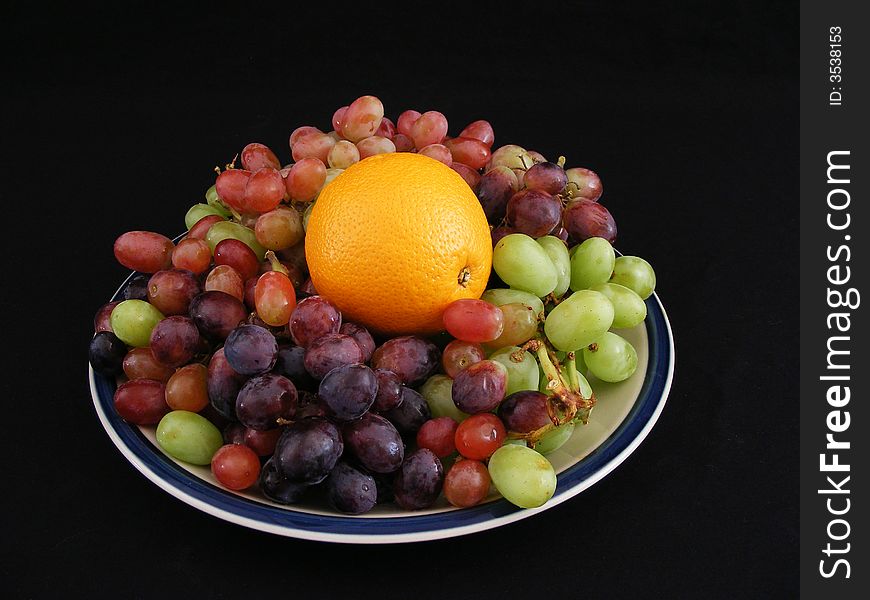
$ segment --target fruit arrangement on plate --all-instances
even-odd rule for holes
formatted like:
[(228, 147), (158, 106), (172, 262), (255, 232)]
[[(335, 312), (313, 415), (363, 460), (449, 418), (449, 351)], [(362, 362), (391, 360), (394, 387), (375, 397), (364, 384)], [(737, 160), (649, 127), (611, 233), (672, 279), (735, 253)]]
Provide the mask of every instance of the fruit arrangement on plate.
[(391, 122), (378, 98), (365, 95), (335, 112), (330, 133), (306, 125), (290, 134), (291, 164), (284, 165), (270, 148), (253, 142), (218, 173), (203, 202), (190, 207), (185, 217), (186, 233), (175, 241), (156, 232), (130, 231), (113, 244), (116, 260), (135, 272), (118, 298), (98, 309), (88, 355), (95, 373), (117, 378), (114, 409), (130, 425), (154, 429), (158, 448), (179, 462), (209, 466), (216, 482), (230, 490), (253, 490), (272, 502), (291, 505), (316, 495), (340, 513), (361, 514), (386, 501), (410, 511), (431, 507), (442, 495), (454, 507), (470, 507), (500, 495), (521, 508), (541, 507), (553, 495), (558, 477), (547, 457), (593, 418), (596, 383), (628, 380), (637, 367), (637, 350), (617, 331), (642, 324), (655, 283), (654, 269), (640, 257), (616, 255), (616, 222), (600, 201), (603, 187), (597, 174), (512, 144), (493, 149), (494, 132), (488, 121), (475, 121), (450, 138), (444, 114), (409, 110)]

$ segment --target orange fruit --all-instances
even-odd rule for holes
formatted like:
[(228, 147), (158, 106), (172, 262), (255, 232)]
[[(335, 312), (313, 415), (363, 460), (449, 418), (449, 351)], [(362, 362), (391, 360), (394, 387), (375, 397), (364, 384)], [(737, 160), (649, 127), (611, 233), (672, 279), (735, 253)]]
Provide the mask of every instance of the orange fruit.
[(311, 212), (306, 233), (305, 252), (312, 282), (318, 293), (337, 306), (347, 321), (353, 321), (381, 334), (431, 334), (443, 330), (442, 313), (452, 301), (464, 298), (479, 298), (485, 289), (490, 274), (492, 255), (491, 233), (485, 216), (476, 196), (459, 174), (439, 161), (414, 153), (388, 153), (369, 157), (349, 167), (321, 191)]

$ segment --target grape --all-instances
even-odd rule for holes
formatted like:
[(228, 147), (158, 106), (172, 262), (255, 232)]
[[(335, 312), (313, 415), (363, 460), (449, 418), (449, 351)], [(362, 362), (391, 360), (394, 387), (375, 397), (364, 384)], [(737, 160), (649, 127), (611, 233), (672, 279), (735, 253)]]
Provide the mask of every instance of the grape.
[(544, 236), (555, 228), (560, 222), (562, 211), (562, 205), (556, 197), (548, 193), (537, 190), (524, 189), (512, 196), (508, 202), (506, 210), (506, 219), (508, 224), (512, 226), (519, 232), (534, 237)]
[(89, 361), (95, 371), (100, 374), (111, 377), (121, 373), (124, 359), (127, 353), (126, 345), (113, 333), (109, 331), (103, 331), (97, 333), (90, 342), (89, 349)]
[(374, 135), (381, 123), (384, 113), (383, 103), (375, 96), (368, 95), (359, 97), (350, 104), (342, 116), (341, 131), (342, 137), (355, 143), (370, 136)]
[(455, 442), (455, 433), (459, 424), (450, 417), (441, 417), (428, 420), (421, 427), (418, 431), (416, 437), (417, 446), (421, 448), (427, 448), (440, 458), (444, 458), (456, 451)]
[(588, 200), (577, 200), (569, 203), (563, 212), (563, 223), (570, 236), (578, 241), (582, 241), (592, 237), (601, 237), (612, 243), (616, 240), (617, 234), (616, 224), (610, 212), (602, 205), (596, 202)]
[(493, 454), (498, 448), (502, 446), (507, 437), (507, 433), (504, 425), (499, 417), (490, 413), (482, 413), (473, 415), (458, 425), (455, 435), (455, 445), (458, 452), (465, 458), (476, 460), (484, 460)]
[(248, 428), (263, 431), (277, 428), (284, 421), (292, 420), (296, 413), (298, 395), (294, 384), (287, 378), (277, 374), (270, 373), (250, 378), (243, 386), (239, 392), (236, 401), (235, 410), (238, 420)]
[(415, 147), (419, 149), (431, 144), (441, 143), (448, 131), (448, 122), (445, 116), (441, 113), (437, 111), (427, 111), (414, 121), (410, 128), (410, 133), (405, 134), (413, 139)]
[(612, 325), (614, 313), (613, 306), (604, 294), (590, 290), (580, 290), (565, 299), (550, 312), (546, 319), (544, 328), (546, 336), (556, 349), (567, 352), (577, 350), (598, 340)]
[(159, 271), (152, 275), (148, 283), (147, 292), (148, 301), (163, 314), (167, 316), (187, 314), (191, 300), (202, 291), (198, 279), (191, 271), (173, 269)]
[(250, 143), (241, 151), (241, 162), (244, 169), (253, 172), (265, 167), (276, 169), (280, 169), (280, 162), (272, 150), (265, 145), (258, 143)]
[(214, 252), (214, 262), (216, 266), (226, 265), (233, 268), (242, 279), (246, 280), (257, 275), (259, 270), (260, 262), (253, 250), (245, 243), (237, 239), (231, 238), (227, 238), (222, 240), (215, 245)]
[(225, 204), (239, 212), (244, 212), (246, 208), (245, 203), (245, 187), (251, 175), (250, 171), (243, 169), (229, 169), (220, 173), (216, 179), (215, 184), (215, 188), (220, 198)]
[(483, 347), (478, 343), (459, 340), (452, 340), (445, 348), (442, 354), (442, 365), (447, 375), (452, 378), (462, 370), (470, 365), (485, 359), (486, 357)]
[(332, 168), (336, 168), (345, 169), (354, 164), (360, 160), (360, 153), (355, 144), (346, 140), (342, 140), (337, 142), (333, 148), (331, 149), (327, 158), (328, 166)]
[(207, 387), (207, 368), (199, 363), (193, 363), (180, 368), (171, 376), (166, 384), (165, 393), (166, 404), (173, 410), (187, 410), (191, 412), (198, 412), (204, 409), (209, 403)]
[(544, 305), (540, 298), (529, 292), (517, 289), (493, 288), (485, 291), (481, 297), (481, 299), (501, 307), (507, 304), (517, 303), (521, 303), (532, 309), (533, 312), (536, 316), (544, 314)]
[(171, 255), (175, 245), (169, 238), (157, 233), (145, 231), (130, 231), (119, 236), (114, 243), (114, 254), (119, 263), (132, 270), (144, 273), (153, 273), (171, 267)]
[(369, 475), (351, 466), (341, 460), (332, 471), (326, 481), (326, 493), (329, 504), (341, 512), (352, 514), (361, 514), (367, 512), (373, 508), (377, 502), (377, 487), (374, 479)]
[(471, 138), (479, 140), (485, 144), (488, 148), (491, 147), (494, 141), (494, 132), (490, 123), (485, 120), (478, 120), (469, 124), (460, 132), (459, 137), (462, 138)]
[(289, 145), (292, 147), (296, 142), (304, 137), (315, 133), (322, 134), (323, 132), (319, 129), (315, 127), (311, 126), (302, 126), (295, 129), (291, 134), (289, 140)]
[(514, 362), (510, 355), (520, 351), (520, 347), (511, 346), (495, 351), (489, 359), (501, 363), (507, 371), (507, 380), (504, 394), (509, 395), (522, 390), (537, 390), (539, 383), (539, 371), (537, 362), (532, 354), (526, 350), (522, 354), (523, 358), (522, 362)]
[(275, 338), (269, 330), (256, 325), (241, 325), (233, 330), (227, 337), (224, 347), (225, 356), (232, 369), (243, 375), (254, 375), (264, 373), (270, 370), (274, 367), (277, 357), (278, 347)]
[(495, 224), (505, 218), (508, 201), (518, 190), (518, 183), (516, 175), (509, 167), (499, 166), (487, 172), (481, 177), (477, 191), (477, 195), (483, 208), (488, 221)]
[(238, 223), (227, 221), (220, 221), (211, 226), (206, 235), (205, 239), (213, 253), (218, 243), (229, 238), (241, 241), (250, 247), (254, 252), (258, 260), (263, 260), (266, 251), (264, 247), (260, 245), (253, 230)]
[(216, 265), (209, 273), (205, 280), (204, 289), (207, 291), (220, 291), (228, 294), (234, 297), (240, 301), (244, 301), (244, 283), (242, 277), (235, 269), (228, 265)]
[(444, 145), (450, 150), (453, 160), (466, 165), (475, 170), (483, 168), (487, 163), (490, 157), (490, 148), (483, 142), (474, 138), (469, 138), (459, 137), (444, 141)]
[(401, 133), (396, 133), (392, 139), (393, 142), (396, 147), (396, 152), (408, 152), (413, 151), (414, 147), (413, 141), (410, 137), (406, 135)]
[(245, 444), (244, 440), (245, 434), (248, 429), (240, 423), (233, 422), (225, 427), (222, 434), (226, 444)]
[(171, 316), (160, 321), (153, 327), (150, 337), (150, 346), (152, 354), (157, 361), (170, 367), (179, 367), (191, 361), (196, 354), (201, 345), (201, 340), (199, 331), (191, 318), (183, 316)]
[(191, 464), (202, 465), (210, 464), (213, 456), (223, 444), (223, 438), (218, 428), (204, 417), (196, 413), (180, 410), (168, 412), (160, 421), (156, 431), (156, 439), (159, 446), (168, 454), (177, 459)]
[(548, 162), (546, 158), (539, 152), (532, 150), (527, 150), (528, 155), (530, 156), (534, 164), (542, 163), (544, 162)]
[(453, 379), (443, 374), (437, 374), (430, 377), (423, 385), (420, 390), (430, 409), (430, 412), (433, 418), (447, 416), (458, 422), (468, 418), (468, 414), (461, 411), (454, 403), (452, 397), (452, 391)]
[(400, 378), (394, 372), (384, 369), (376, 369), (374, 372), (377, 378), (378, 386), (378, 391), (371, 409), (380, 412), (385, 412), (397, 407), (400, 405), (403, 399), (402, 394), (402, 387)]
[(509, 444), (501, 447), (490, 457), (488, 468), (493, 483), (499, 492), (510, 502), (523, 508), (535, 508), (542, 505), (553, 496), (557, 483), (554, 469), (548, 460), (539, 453), (525, 446)]
[(418, 154), (424, 155), (439, 161), (450, 167), (453, 161), (452, 155), (449, 149), (444, 144), (431, 144), (419, 150), (418, 149)]
[(363, 353), (352, 337), (342, 334), (328, 334), (311, 342), (306, 349), (304, 364), (307, 371), (317, 379), (321, 379), (334, 368), (344, 365), (363, 362)]
[(172, 266), (176, 269), (187, 270), (195, 274), (200, 274), (206, 271), (210, 265), (211, 259), (211, 252), (207, 244), (201, 239), (188, 238), (179, 242), (172, 254)]
[(434, 503), (441, 491), (444, 477), (444, 472), (442, 464), (436, 455), (426, 448), (420, 448), (407, 456), (395, 478), (393, 489), (396, 503), (402, 508), (408, 510), (414, 510), (429, 507)]
[(617, 382), (625, 380), (635, 372), (638, 360), (636, 350), (627, 340), (612, 332), (607, 332), (583, 350), (584, 359), (590, 373), (603, 381), (612, 382)]
[(489, 360), (483, 360), (468, 367), (458, 373), (454, 379), (452, 390), (452, 397), (455, 404), (461, 411), (471, 414), (489, 411), (495, 408), (504, 397), (507, 384), (507, 370), (500, 362)]
[(396, 152), (396, 148), (394, 143), (390, 139), (378, 136), (371, 136), (360, 141), (356, 144), (361, 160), (374, 155)]
[(370, 413), (366, 413), (360, 419), (344, 425), (343, 434), (348, 449), (365, 468), (375, 473), (389, 473), (395, 471), (402, 464), (404, 457), (404, 445), (398, 431), (392, 423), (384, 417)]
[(644, 300), (648, 298), (655, 290), (656, 280), (655, 272), (650, 264), (645, 260), (639, 257), (633, 256), (621, 256), (616, 258), (610, 282), (622, 285), (632, 290), (636, 293)]
[(568, 178), (563, 168), (552, 162), (539, 162), (528, 169), (524, 176), (524, 182), (527, 189), (534, 190), (539, 190), (546, 193), (555, 195), (561, 193), (565, 188), (568, 182)]
[(397, 120), (397, 129), (399, 133), (409, 137), (411, 137), (411, 129), (414, 123), (420, 118), (421, 114), (420, 112), (413, 110), (407, 110), (400, 114)]
[(557, 297), (561, 297), (566, 293), (569, 288), (571, 277), (571, 264), (567, 246), (563, 241), (556, 237), (549, 235), (537, 239), (537, 241), (544, 249), (547, 253), (556, 269), (557, 275), (557, 284), (552, 293)]
[(565, 170), (568, 180), (567, 189), (572, 198), (580, 198), (592, 201), (597, 201), (601, 196), (603, 192), (603, 187), (600, 179), (597, 174), (588, 169), (582, 168), (572, 168)]
[(396, 428), (402, 435), (414, 435), (426, 421), (430, 419), (432, 415), (427, 402), (419, 393), (412, 389), (404, 386), (401, 391), (401, 403), (396, 407), (383, 413), (383, 416), (387, 418)]
[(139, 300), (148, 301), (148, 286), (151, 276), (150, 274), (139, 274), (132, 277), (124, 288), (122, 295), (123, 300)]
[[(205, 239), (210, 228), (216, 223), (225, 221), (226, 219), (217, 215), (209, 215), (201, 219), (189, 230), (185, 239), (194, 239), (205, 240)], [(211, 248), (209, 248), (209, 255), (211, 255)]]
[(524, 170), (532, 166), (533, 161), (525, 149), (516, 145), (506, 145), (499, 148), (493, 152), (486, 167), (486, 172), (500, 166), (504, 166), (513, 170), (518, 169)]
[(272, 271), (262, 274), (257, 281), (255, 289), (255, 304), (257, 313), (263, 321), (272, 326), (283, 326), (288, 324), (296, 306), (296, 296), (294, 286), (288, 277), (279, 271)]
[(218, 448), (211, 460), (211, 470), (218, 482), (225, 487), (232, 490), (242, 490), (252, 486), (257, 482), (260, 472), (260, 463), (259, 458), (253, 450), (244, 445), (230, 444)]
[(225, 219), (225, 215), (218, 209), (207, 204), (198, 203), (193, 205), (187, 212), (184, 219), (185, 223), (185, 229), (189, 230), (192, 227), (200, 220), (205, 217), (211, 215), (218, 215)]
[(396, 127), (394, 123), (387, 117), (383, 117), (379, 126), (375, 133), (375, 136), (385, 137), (386, 138), (391, 139), (395, 136), (396, 132)]
[(306, 159), (316, 159), (325, 165), (328, 159), (328, 155), (337, 140), (331, 136), (320, 132), (312, 132), (308, 134), (300, 137), (291, 146), (292, 159), (298, 164)]
[(352, 336), (363, 352), (363, 362), (369, 362), (372, 356), (376, 346), (373, 338), (366, 328), (350, 322), (347, 322), (342, 324), (339, 330), (340, 333)]
[(537, 391), (526, 390), (510, 394), (499, 406), (498, 413), (509, 432), (528, 433), (539, 429), (551, 423), (548, 409), (549, 401), (546, 395)]
[(513, 228), (506, 226), (500, 226), (492, 229), (491, 232), (492, 243), (493, 247), (502, 239), (508, 235), (512, 234), (517, 232)]
[(575, 291), (589, 288), (594, 285), (607, 282), (613, 273), (616, 259), (615, 252), (611, 244), (605, 238), (593, 237), (586, 240), (574, 248), (570, 259), (571, 267), (571, 289)]
[(139, 347), (149, 346), (151, 333), (156, 324), (165, 317), (157, 308), (142, 300), (131, 299), (123, 301), (116, 306), (111, 313), (110, 322), (112, 330), (117, 337), (128, 346)]
[(558, 273), (552, 261), (546, 251), (530, 237), (520, 233), (507, 235), (497, 243), (493, 251), (493, 268), (502, 280), (512, 287), (533, 293), (540, 298), (552, 293), (558, 282)]
[(639, 295), (631, 289), (617, 283), (599, 283), (589, 288), (602, 293), (610, 300), (614, 307), (614, 318), (612, 328), (629, 328), (638, 325), (646, 318), (647, 312), (646, 305)]
[(467, 298), (452, 301), (443, 312), (443, 321), (445, 329), (454, 337), (461, 340), (471, 342), (487, 342), (497, 338), (502, 333), (504, 326), (504, 318), (501, 309), (485, 301)]
[(508, 346), (516, 346), (524, 343), (535, 336), (538, 328), (538, 320), (533, 310), (524, 303), (511, 303), (500, 306), (504, 316), (504, 328), (502, 334), (494, 340), (485, 345), (489, 348), (502, 348)]
[(298, 502), (305, 492), (309, 489), (309, 485), (288, 480), (277, 468), (277, 462), (274, 458), (270, 458), (262, 467), (259, 480), (259, 485), (260, 489), (267, 498), (281, 504), (292, 504)]
[(535, 445), (534, 450), (543, 455), (546, 455), (556, 450), (565, 444), (571, 437), (575, 428), (574, 422), (569, 422), (556, 427), (545, 433)]
[(345, 422), (357, 419), (367, 412), (374, 402), (378, 391), (378, 378), (370, 368), (362, 364), (347, 364), (335, 368), (328, 372), (321, 381), (318, 390), (318, 396), (325, 406), (330, 417), (336, 420)]
[(317, 383), (304, 368), (304, 359), (305, 349), (298, 346), (281, 345), (279, 348), (275, 366), (272, 371), (293, 381), (297, 388), (301, 389), (312, 390), (316, 388)]
[(146, 347), (132, 348), (123, 359), (123, 370), (128, 379), (136, 379), (140, 378), (151, 379), (164, 382), (168, 381), (174, 372), (174, 369), (159, 362), (154, 358), (150, 348)]
[(560, 228), (549, 234), (556, 237), (563, 242), (567, 244), (569, 237), (567, 230), (562, 226), (558, 227)]
[(371, 358), (373, 368), (391, 370), (397, 374), (405, 385), (415, 386), (423, 382), (440, 365), (440, 353), (434, 344), (418, 336), (400, 336), (389, 340), (375, 350)]
[(220, 291), (206, 291), (195, 297), (191, 302), (188, 313), (203, 336), (211, 340), (222, 340), (247, 317), (247, 312), (242, 302), (230, 295)]
[(121, 301), (113, 301), (108, 303), (107, 303), (100, 307), (94, 317), (94, 332), (97, 333), (105, 331), (111, 332), (111, 314), (114, 309)]
[(309, 484), (315, 484), (324, 480), (335, 466), (344, 449), (341, 433), (335, 425), (324, 419), (314, 417), (299, 421), (287, 426), (279, 439), (275, 450), (274, 459), (279, 472), (292, 481)]
[(289, 328), (293, 341), (299, 346), (306, 347), (315, 340), (319, 339), (329, 334), (339, 333), (341, 325), (341, 314), (335, 306), (321, 296), (311, 296), (302, 300), (297, 304), (290, 317)]
[(292, 166), (286, 178), (286, 190), (293, 201), (308, 202), (314, 199), (321, 188), (325, 185), (327, 173), (325, 163), (318, 158), (304, 158)]
[(256, 239), (264, 248), (276, 251), (292, 247), (301, 241), (305, 237), (299, 212), (289, 207), (280, 206), (259, 216), (255, 224), (254, 230)]
[(481, 176), (477, 171), (466, 165), (455, 161), (451, 163), (450, 167), (460, 175), (466, 182), (473, 192), (477, 193), (478, 188)]
[(244, 428), (244, 439), (243, 443), (254, 451), (259, 457), (267, 457), (273, 454), (280, 436), (283, 432), (282, 428), (277, 428), (269, 430), (261, 431), (249, 428)]
[(234, 370), (226, 359), (223, 347), (213, 354), (208, 366), (207, 379), (207, 389), (211, 405), (221, 415), (232, 420), (237, 420), (235, 409), (239, 392), (248, 378)]
[(118, 386), (114, 394), (113, 401), (114, 406), (119, 416), (126, 421), (138, 425), (152, 425), (158, 423), (170, 410), (165, 401), (165, 386), (163, 382), (147, 379), (133, 379)]
[(334, 113), (331, 122), (334, 130), (341, 133), (341, 129), (345, 114), (349, 106), (344, 106), (337, 109)]
[(456, 462), (447, 473), (443, 486), (444, 494), (449, 503), (456, 507), (465, 508), (479, 504), (487, 497), (491, 483), (490, 475), (485, 465), (479, 461), (466, 459)]

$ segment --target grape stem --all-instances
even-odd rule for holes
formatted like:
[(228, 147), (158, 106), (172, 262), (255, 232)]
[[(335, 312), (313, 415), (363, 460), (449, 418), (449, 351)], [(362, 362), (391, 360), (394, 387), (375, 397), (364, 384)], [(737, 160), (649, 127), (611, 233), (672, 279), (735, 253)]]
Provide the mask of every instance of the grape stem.
[(280, 261), (276, 255), (272, 250), (268, 250), (265, 254), (265, 258), (270, 262), (272, 270), (279, 272), (289, 277), (289, 272)]

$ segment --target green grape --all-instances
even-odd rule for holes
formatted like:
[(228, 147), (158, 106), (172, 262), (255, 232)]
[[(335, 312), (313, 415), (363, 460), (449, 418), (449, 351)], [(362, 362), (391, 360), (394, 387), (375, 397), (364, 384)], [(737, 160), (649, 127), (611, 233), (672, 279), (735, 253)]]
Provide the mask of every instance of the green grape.
[(651, 265), (645, 260), (639, 257), (633, 256), (622, 256), (616, 259), (610, 282), (622, 285), (629, 288), (639, 295), (644, 300), (650, 296), (655, 289), (656, 283), (656, 278), (655, 273)]
[(605, 238), (594, 237), (586, 240), (574, 248), (571, 257), (571, 277), (570, 286), (573, 291), (587, 289), (596, 284), (607, 282), (613, 272), (616, 258), (614, 248)]
[(584, 357), (591, 374), (604, 381), (611, 382), (617, 382), (625, 380), (633, 374), (637, 367), (638, 358), (635, 348), (626, 340), (613, 332), (608, 332), (583, 350)]
[(554, 290), (558, 282), (558, 276), (556, 268), (546, 251), (532, 238), (524, 234), (510, 234), (499, 240), (493, 251), (492, 265), (494, 269), (501, 279), (511, 287), (533, 293), (540, 298), (548, 295)]
[(315, 202), (310, 202), (303, 213), (302, 218), (303, 229), (307, 232), (308, 222), (313, 209)]
[(590, 384), (584, 374), (578, 372), (579, 387), (579, 391), (583, 397), (587, 399), (592, 397), (593, 393), (593, 390)]
[(231, 218), (232, 213), (220, 198), (216, 190), (216, 185), (212, 185), (206, 192), (205, 196), (207, 204), (213, 208), (219, 211), (219, 213), (226, 218)]
[(238, 223), (226, 221), (216, 223), (210, 227), (206, 235), (206, 240), (213, 254), (216, 245), (225, 239), (236, 239), (248, 245), (254, 252), (258, 259), (262, 261), (265, 256), (266, 249), (257, 241), (256, 236), (253, 230)]
[(223, 214), (215, 208), (207, 204), (203, 204), (194, 204), (188, 211), (185, 216), (185, 225), (188, 230), (202, 218), (209, 215), (217, 215), (226, 218)]
[(527, 446), (527, 444), (525, 440), (519, 438), (513, 439), (508, 438), (504, 443), (506, 445), (512, 445)]
[(612, 328), (626, 328), (633, 327), (641, 323), (646, 318), (647, 312), (646, 304), (636, 292), (629, 288), (619, 284), (609, 282), (607, 283), (600, 283), (590, 287), (591, 290), (598, 291), (608, 297), (614, 308), (614, 318)]
[(110, 317), (111, 329), (119, 339), (129, 346), (136, 347), (149, 347), (151, 333), (155, 325), (164, 318), (163, 314), (151, 304), (143, 300), (131, 299), (120, 302), (113, 310)]
[(524, 390), (537, 390), (539, 383), (539, 367), (534, 355), (527, 351), (523, 352), (523, 360), (519, 362), (511, 361), (511, 354), (520, 350), (518, 346), (508, 346), (493, 353), (489, 358), (500, 363), (505, 366), (508, 372), (505, 396)]
[(556, 450), (565, 444), (570, 438), (573, 433), (575, 426), (574, 422), (569, 422), (562, 425), (558, 426), (544, 434), (536, 444), (534, 450), (543, 455), (548, 454)]
[(560, 302), (548, 315), (544, 325), (545, 334), (556, 349), (566, 351), (573, 351), (586, 346), (596, 341), (611, 327), (614, 315), (614, 308), (609, 299), (602, 293), (590, 290), (579, 290)]
[(426, 401), (432, 414), (432, 418), (445, 417), (449, 417), (458, 422), (464, 421), (469, 415), (460, 410), (453, 401), (452, 396), (452, 388), (453, 380), (448, 376), (441, 374), (432, 375), (420, 388), (419, 392)]
[(540, 298), (529, 292), (517, 289), (495, 288), (484, 291), (481, 299), (497, 306), (514, 303), (522, 303), (532, 308), (536, 315), (541, 315), (544, 311), (544, 305)]
[(167, 454), (179, 460), (198, 465), (206, 465), (210, 463), (214, 454), (223, 444), (223, 438), (221, 432), (206, 418), (196, 413), (182, 410), (176, 410), (168, 413), (159, 422), (156, 432), (156, 438), (159, 445)]
[(538, 452), (525, 446), (510, 444), (501, 447), (490, 457), (488, 467), (492, 482), (501, 495), (511, 503), (524, 508), (534, 508), (542, 505), (554, 495), (557, 481), (555, 471), (549, 461)]
[(557, 284), (553, 292), (556, 297), (560, 297), (564, 295), (569, 288), (571, 277), (571, 265), (567, 247), (563, 241), (554, 236), (545, 236), (537, 239), (538, 244), (542, 246), (547, 253), (556, 268), (557, 274)]

